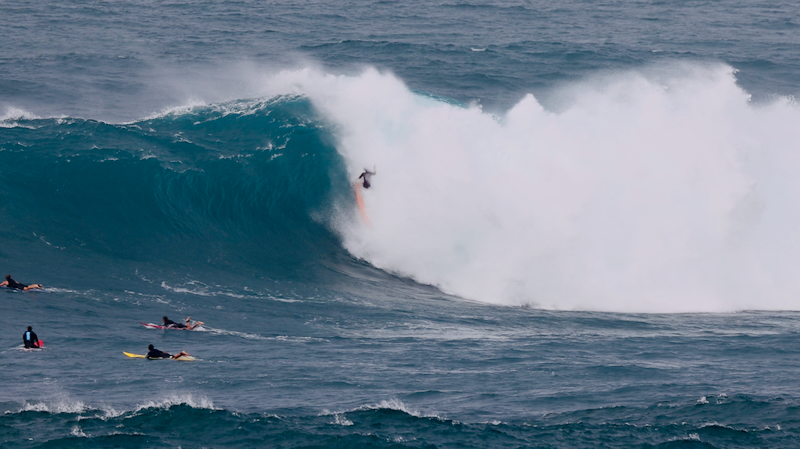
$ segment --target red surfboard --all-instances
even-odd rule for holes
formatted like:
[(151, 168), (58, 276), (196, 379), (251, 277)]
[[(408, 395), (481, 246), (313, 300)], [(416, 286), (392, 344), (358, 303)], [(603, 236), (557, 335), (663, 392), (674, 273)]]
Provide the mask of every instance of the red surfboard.
[(354, 188), (357, 202), (362, 218), (366, 225), (370, 226), (371, 224), (365, 210), (365, 206), (359, 189), (360, 185), (358, 182), (354, 183)]

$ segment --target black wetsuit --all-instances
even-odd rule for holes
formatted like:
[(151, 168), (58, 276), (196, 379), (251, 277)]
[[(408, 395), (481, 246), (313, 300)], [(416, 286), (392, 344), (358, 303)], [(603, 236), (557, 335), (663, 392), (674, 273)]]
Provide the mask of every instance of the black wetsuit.
[(364, 170), (366, 171), (360, 175), (359, 179), (363, 178), (363, 184), (362, 184), (365, 189), (368, 189), (371, 185), (369, 181), (369, 176), (373, 175), (375, 173)]
[(170, 358), (173, 356), (172, 355), (162, 351), (155, 349), (153, 349), (148, 352), (146, 357), (149, 358), (153, 359), (164, 358)]
[(187, 327), (185, 324), (177, 323), (169, 319), (164, 322), (164, 326), (167, 327), (177, 328), (182, 329)]
[(38, 343), (39, 341), (37, 336), (34, 332), (30, 331), (26, 331), (23, 335), (23, 342), (25, 348), (38, 348)]
[(7, 281), (8, 285), (7, 283), (8, 288), (23, 290), (27, 287), (28, 287), (28, 285), (19, 283), (14, 280), (9, 278)]

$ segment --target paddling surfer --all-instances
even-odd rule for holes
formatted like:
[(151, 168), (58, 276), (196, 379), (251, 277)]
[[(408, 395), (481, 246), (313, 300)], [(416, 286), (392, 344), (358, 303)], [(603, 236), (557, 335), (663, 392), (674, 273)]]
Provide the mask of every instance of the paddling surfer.
[(0, 287), (5, 286), (12, 289), (22, 290), (25, 291), (33, 289), (41, 289), (43, 285), (39, 284), (29, 284), (31, 285), (19, 283), (11, 278), (11, 274), (7, 274), (5, 277), (6, 280), (0, 283)]
[(178, 329), (185, 329), (192, 330), (201, 325), (206, 323), (201, 321), (197, 321), (192, 325), (190, 318), (192, 317), (187, 317), (184, 324), (175, 322), (171, 320), (166, 316), (162, 317), (164, 327)]
[(167, 358), (177, 359), (184, 356), (189, 356), (191, 355), (182, 350), (179, 354), (174, 355), (155, 349), (151, 343), (148, 347), (148, 352), (146, 356), (148, 359), (152, 359)]

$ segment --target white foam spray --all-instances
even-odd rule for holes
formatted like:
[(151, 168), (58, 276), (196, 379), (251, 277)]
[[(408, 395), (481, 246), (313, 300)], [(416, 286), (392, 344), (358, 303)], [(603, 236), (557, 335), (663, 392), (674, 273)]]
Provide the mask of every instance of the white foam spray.
[[(33, 120), (41, 118), (27, 111), (13, 107), (6, 107), (2, 113), (0, 113), (0, 128), (11, 128), (20, 127), (18, 120)], [(22, 126), (28, 128), (30, 126)]]
[(376, 266), (436, 286), (445, 292), (480, 301), (554, 309), (641, 312), (729, 311), (747, 309), (800, 309), (800, 108), (789, 98), (766, 105), (752, 105), (748, 94), (738, 86), (731, 66), (683, 65), (612, 75), (562, 88), (557, 112), (547, 110), (530, 94), (499, 118), (476, 106), (463, 107), (414, 94), (395, 76), (370, 69), (357, 76), (331, 76), (310, 70), (280, 73), (271, 83), (276, 92), (305, 94), (334, 126), (339, 147), (354, 181), (362, 169), (377, 166), (372, 188), (363, 192), (371, 227), (361, 221), (354, 202), (339, 228), (348, 251)]

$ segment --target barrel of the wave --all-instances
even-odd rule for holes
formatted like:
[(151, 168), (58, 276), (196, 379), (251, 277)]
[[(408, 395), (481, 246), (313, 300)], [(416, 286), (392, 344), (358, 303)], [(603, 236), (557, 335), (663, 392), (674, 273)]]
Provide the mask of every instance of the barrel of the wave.
[(354, 182), (354, 188), (357, 202), (360, 212), (361, 216), (364, 222), (367, 226), (371, 226), (370, 221), (366, 213), (364, 202), (360, 190), (362, 185), (358, 182)]

